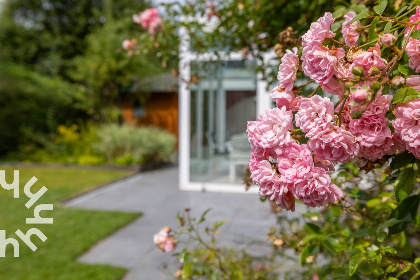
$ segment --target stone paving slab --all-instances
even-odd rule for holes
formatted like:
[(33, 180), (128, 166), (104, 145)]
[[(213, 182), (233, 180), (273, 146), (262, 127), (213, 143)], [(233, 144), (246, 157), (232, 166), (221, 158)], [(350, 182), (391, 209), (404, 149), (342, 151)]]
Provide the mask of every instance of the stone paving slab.
[[(212, 208), (207, 217), (207, 221), (210, 226), (214, 221), (229, 220), (222, 228), (218, 239), (221, 245), (234, 246), (238, 248), (247, 248), (248, 252), (256, 254), (266, 254), (270, 252), (270, 247), (265, 241), (268, 228), (275, 225), (275, 216), (271, 214), (267, 203), (261, 203), (257, 194), (234, 194), (222, 193), (188, 192), (178, 191), (178, 171), (176, 167), (159, 170), (141, 173), (99, 189), (64, 203), (69, 207), (88, 209), (135, 212), (142, 212), (143, 216), (99, 243), (78, 259), (82, 262), (94, 264), (108, 264), (130, 269), (124, 280), (144, 279), (148, 280), (171, 279), (171, 275), (166, 275), (159, 270), (164, 266), (174, 269), (174, 260), (170, 254), (160, 252), (152, 242), (153, 234), (157, 233), (163, 226), (176, 227), (175, 215), (187, 207), (191, 209), (192, 216), (200, 216), (207, 208)], [(297, 212), (304, 211), (297, 206)]]

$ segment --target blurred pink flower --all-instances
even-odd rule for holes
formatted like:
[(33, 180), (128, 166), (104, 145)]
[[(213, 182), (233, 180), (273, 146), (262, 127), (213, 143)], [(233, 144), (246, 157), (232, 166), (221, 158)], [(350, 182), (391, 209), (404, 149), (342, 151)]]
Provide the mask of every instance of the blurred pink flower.
[(127, 39), (123, 41), (122, 46), (125, 50), (132, 50), (136, 49), (137, 45), (137, 40), (135, 39), (130, 39), (132, 40)]
[(325, 39), (335, 37), (336, 34), (331, 31), (331, 27), (335, 20), (330, 12), (326, 12), (323, 17), (319, 18), (317, 21), (312, 23), (310, 29), (302, 37), (302, 46), (319, 45), (323, 43)]
[(412, 153), (416, 158), (420, 159), (420, 98), (417, 98), (405, 103), (398, 103), (394, 111), (396, 118), (392, 122), (394, 128), (396, 133), (399, 134), (402, 139), (405, 143), (407, 150)]
[(279, 67), (278, 76), (277, 76), (279, 83), (279, 88), (284, 89), (284, 90), (289, 92), (293, 90), (294, 82), (297, 78), (296, 76), (299, 65), (299, 58), (297, 55), (297, 49), (296, 47), (291, 50), (293, 51), (287, 50), (286, 49), (286, 53), (281, 59), (281, 63)]
[(169, 252), (173, 251), (176, 247), (176, 242), (175, 238), (169, 235), (169, 234), (171, 230), (169, 227), (163, 227), (158, 233), (154, 235), (153, 240), (154, 244), (162, 251), (165, 252)]
[(161, 18), (159, 17), (158, 10), (155, 8), (149, 8), (151, 9), (147, 9), (144, 11), (139, 13), (132, 16), (133, 21), (138, 24), (141, 25), (144, 29), (148, 28), (148, 32), (153, 35), (159, 28), (162, 22)]
[(342, 25), (342, 33), (345, 40), (346, 45), (350, 47), (357, 46), (357, 42), (359, 38), (360, 34), (356, 31), (359, 26), (359, 21), (356, 21), (349, 25), (347, 24), (356, 16), (356, 12), (350, 11), (344, 16), (345, 20)]

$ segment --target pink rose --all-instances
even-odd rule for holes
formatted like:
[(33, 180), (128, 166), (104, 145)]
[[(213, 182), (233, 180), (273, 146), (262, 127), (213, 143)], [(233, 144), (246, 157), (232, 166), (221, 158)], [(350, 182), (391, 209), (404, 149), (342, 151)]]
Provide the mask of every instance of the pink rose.
[(260, 115), (257, 121), (248, 122), (247, 130), (252, 149), (255, 149), (255, 147), (260, 147), (266, 149), (272, 148), (277, 149), (281, 149), (281, 146), (285, 146), (295, 141), (291, 136), (289, 130), (291, 130), (293, 126), (292, 123), (293, 115), (291, 111), (287, 111), (285, 107), (280, 108), (282, 109), (277, 108), (271, 109), (267, 109), (265, 113)]
[(294, 211), (295, 209), (294, 197), (290, 188), (291, 186), (280, 179), (280, 177), (273, 168), (271, 164), (268, 160), (264, 160), (260, 162), (258, 169), (251, 173), (252, 182), (260, 186), (259, 192), (262, 197), (267, 197), (269, 200), (274, 202), (278, 205), (283, 209)]
[(327, 160), (333, 163), (339, 162), (344, 163), (357, 156), (359, 152), (359, 146), (354, 135), (350, 132), (336, 126), (334, 126), (327, 130), (313, 138), (308, 141), (308, 146), (309, 148), (319, 160)]
[(279, 71), (277, 77), (279, 81), (279, 88), (284, 89), (284, 91), (286, 91), (290, 92), (293, 90), (294, 82), (297, 78), (296, 76), (299, 65), (299, 58), (297, 55), (297, 48), (295, 47), (292, 51), (288, 50), (287, 50), (285, 55), (282, 57), (281, 62), (282, 62), (279, 67)]
[(395, 131), (401, 138), (405, 143), (407, 150), (412, 153), (416, 158), (420, 159), (420, 98), (417, 98), (405, 103), (398, 103), (394, 111), (396, 118), (392, 122)]
[(337, 69), (339, 60), (345, 56), (345, 52), (342, 48), (330, 49), (324, 46), (313, 45), (304, 48), (301, 59), (302, 59), (302, 68), (305, 74), (318, 83), (323, 84), (327, 84), (333, 77)]
[(345, 40), (346, 45), (350, 47), (357, 46), (357, 42), (359, 38), (360, 34), (356, 31), (359, 26), (359, 21), (356, 21), (349, 25), (346, 25), (356, 16), (356, 12), (350, 11), (344, 16), (345, 20), (342, 25), (342, 33)]
[(420, 73), (420, 39), (409, 38), (409, 43), (408, 43), (406, 48), (406, 52), (409, 57), (409, 67), (415, 71)]
[(374, 47), (372, 47), (368, 49), (368, 51), (361, 54), (354, 58), (353, 64), (351, 65), (350, 70), (351, 71), (354, 66), (360, 66), (363, 68), (365, 75), (369, 75), (370, 74), (369, 70), (373, 67), (375, 67), (379, 69), (380, 70), (384, 69), (387, 62), (381, 56), (380, 46), (378, 44)]
[(270, 93), (270, 95), (272, 98), (276, 103), (277, 107), (282, 108), (284, 105), (288, 111), (289, 110), (291, 106), (291, 102), (294, 100), (295, 96), (293, 92), (294, 91), (285, 91), (280, 88), (280, 86), (276, 86)]
[(162, 21), (160, 17), (159, 18), (158, 10), (155, 8), (150, 8), (142, 12), (137, 15), (133, 15), (132, 18), (134, 22), (141, 25), (144, 29), (148, 28), (148, 33), (153, 34), (157, 31), (160, 26)]
[(169, 252), (173, 251), (176, 247), (176, 242), (175, 238), (169, 235), (171, 231), (172, 230), (168, 227), (163, 227), (158, 233), (154, 235), (153, 240), (153, 241), (161, 251), (165, 252)]
[(409, 76), (406, 80), (406, 84), (408, 87), (412, 87), (418, 91), (420, 91), (420, 75), (411, 75), (413, 76)]
[(334, 105), (327, 96), (323, 98), (318, 95), (315, 95), (311, 98), (303, 98), (300, 104), (300, 108), (295, 117), (296, 124), (309, 138), (314, 137), (326, 130), (332, 125), (330, 124), (334, 117)]
[(351, 132), (355, 135), (360, 146), (360, 151), (359, 156), (360, 156), (372, 161), (382, 158), (389, 150), (393, 144), (391, 137), (391, 131), (387, 124), (388, 124), (389, 120), (383, 115), (379, 114), (363, 114), (362, 118), (358, 119), (351, 119), (349, 127)]
[(332, 203), (334, 202), (343, 196), (342, 192), (336, 185), (332, 183), (327, 171), (321, 168), (313, 167), (309, 176), (305, 176), (303, 177), (299, 176), (296, 178), (295, 185), (293, 189), (293, 193), (295, 197), (303, 202), (303, 203), (312, 207), (319, 207), (323, 206), (328, 203)]
[(362, 104), (366, 102), (367, 100), (368, 95), (367, 91), (366, 91), (362, 89), (359, 89), (352, 93), (352, 100), (359, 104)]
[(320, 83), (320, 85), (323, 91), (339, 96), (341, 98), (345, 92), (344, 84), (340, 81), (336, 79), (333, 77), (326, 83)]
[(319, 45), (323, 43), (325, 39), (335, 37), (336, 34), (331, 31), (331, 27), (334, 22), (334, 18), (333, 18), (331, 13), (326, 12), (323, 17), (319, 18), (317, 21), (312, 23), (309, 31), (306, 32), (302, 37), (302, 46)]
[(397, 40), (398, 37), (393, 35), (394, 34), (386, 33), (388, 34), (384, 34), (380, 39), (381, 43), (386, 46), (391, 46), (395, 44)]

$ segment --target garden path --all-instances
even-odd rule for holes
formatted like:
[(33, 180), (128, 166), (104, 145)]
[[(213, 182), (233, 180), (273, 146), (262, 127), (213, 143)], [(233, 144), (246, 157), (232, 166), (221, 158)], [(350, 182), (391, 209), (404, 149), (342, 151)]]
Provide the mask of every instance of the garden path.
[[(269, 227), (275, 225), (275, 216), (271, 213), (267, 203), (261, 203), (257, 194), (238, 194), (179, 191), (178, 186), (178, 171), (175, 167), (140, 173), (96, 190), (66, 202), (67, 207), (88, 209), (135, 212), (142, 212), (143, 216), (97, 244), (89, 251), (79, 258), (80, 262), (95, 264), (107, 264), (127, 268), (129, 271), (123, 280), (148, 280), (173, 279), (173, 274), (176, 269), (174, 260), (170, 253), (161, 253), (153, 243), (152, 238), (163, 226), (175, 227), (177, 223), (175, 217), (178, 212), (182, 212), (185, 207), (191, 208), (191, 216), (200, 216), (208, 207), (213, 209), (208, 213), (206, 224), (211, 225), (214, 221), (229, 220), (226, 224), (220, 228), (221, 232), (218, 236), (219, 244), (241, 248), (246, 248), (249, 253), (261, 255), (270, 252), (270, 246), (265, 241)], [(297, 211), (291, 215), (296, 215), (304, 209), (297, 205)], [(167, 272), (162, 268), (167, 267)]]

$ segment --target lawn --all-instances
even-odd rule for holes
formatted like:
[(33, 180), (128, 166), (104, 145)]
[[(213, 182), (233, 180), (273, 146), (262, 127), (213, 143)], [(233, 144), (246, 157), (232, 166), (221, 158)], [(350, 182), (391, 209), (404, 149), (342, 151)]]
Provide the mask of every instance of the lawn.
[[(27, 280), (52, 279), (57, 280), (72, 279), (119, 279), (126, 273), (126, 269), (102, 265), (89, 265), (78, 263), (76, 259), (99, 241), (123, 226), (137, 218), (140, 214), (101, 211), (79, 210), (67, 208), (60, 205), (59, 201), (71, 196), (93, 188), (102, 184), (127, 175), (126, 171), (53, 168), (20, 168), (20, 197), (15, 199), (12, 190), (7, 191), (0, 187), (0, 230), (6, 230), (7, 237), (13, 237), (20, 241), (20, 258), (14, 258), (11, 244), (9, 247), (4, 258), (0, 258), (0, 279), (14, 280), (18, 279)], [(33, 217), (33, 208), (41, 203), (54, 203), (54, 210), (41, 212), (42, 217), (54, 218), (54, 223), (47, 225), (25, 225), (26, 218)], [(38, 180), (30, 190), (34, 193), (44, 185), (48, 190), (29, 210), (24, 206), (28, 199), (24, 194), (23, 187), (32, 176), (36, 176)], [(24, 233), (34, 226), (44, 233), (48, 238), (44, 243), (35, 236), (31, 238), (38, 250), (34, 252), (29, 249), (27, 245), (20, 240), (14, 232), (19, 229)], [(0, 166), (0, 170), (6, 170), (7, 183), (12, 182), (13, 172), (10, 167)]]

